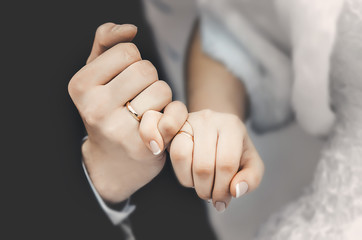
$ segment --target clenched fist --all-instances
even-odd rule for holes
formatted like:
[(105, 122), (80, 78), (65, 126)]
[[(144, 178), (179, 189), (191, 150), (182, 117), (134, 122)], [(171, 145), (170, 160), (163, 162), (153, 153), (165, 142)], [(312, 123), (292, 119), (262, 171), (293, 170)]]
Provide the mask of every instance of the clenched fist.
[[(69, 84), (69, 93), (80, 114), (88, 133), (88, 138), (82, 146), (82, 152), (85, 166), (95, 187), (99, 193), (106, 201), (114, 203), (123, 201), (140, 188), (152, 180), (161, 170), (165, 162), (165, 155), (164, 150), (172, 139), (183, 125), (188, 115), (186, 107), (181, 102), (172, 102), (172, 93), (170, 88), (165, 82), (158, 80), (158, 75), (156, 69), (149, 61), (143, 60), (136, 46), (130, 42), (137, 33), (137, 28), (132, 25), (118, 25), (111, 23), (106, 23), (97, 29), (92, 50), (86, 65), (75, 74)], [(127, 103), (141, 117), (139, 122), (127, 107)]]

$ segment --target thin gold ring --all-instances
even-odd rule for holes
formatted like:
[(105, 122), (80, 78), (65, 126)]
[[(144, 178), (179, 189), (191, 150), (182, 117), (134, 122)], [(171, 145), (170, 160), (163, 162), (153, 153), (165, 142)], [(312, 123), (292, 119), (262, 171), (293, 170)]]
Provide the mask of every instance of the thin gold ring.
[(129, 112), (130, 112), (134, 119), (135, 119), (139, 122), (140, 122), (142, 118), (143, 117), (139, 115), (133, 108), (130, 104), (130, 102), (127, 102), (126, 105), (127, 108)]
[(193, 142), (194, 140), (194, 139), (193, 135), (185, 131), (180, 131), (176, 134), (178, 135), (179, 134), (183, 134), (191, 138)]

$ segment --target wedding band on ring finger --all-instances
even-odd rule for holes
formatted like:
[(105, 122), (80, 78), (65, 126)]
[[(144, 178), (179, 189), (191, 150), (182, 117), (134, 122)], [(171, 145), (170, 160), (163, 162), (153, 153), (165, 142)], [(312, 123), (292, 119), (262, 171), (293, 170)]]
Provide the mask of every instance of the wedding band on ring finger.
[(183, 127), (179, 131), (176, 135), (181, 134), (186, 135), (188, 137), (193, 141), (194, 141), (194, 136), (193, 132), (194, 132), (191, 125), (188, 121), (187, 119), (186, 122), (185, 122)]
[(178, 135), (179, 134), (183, 134), (189, 137), (189, 139), (190, 137), (193, 142), (194, 138), (193, 135), (186, 131), (180, 131), (176, 134)]
[(126, 107), (131, 114), (133, 118), (139, 122), (140, 122), (142, 118), (143, 117), (139, 115), (134, 109), (131, 105), (130, 102), (127, 102), (126, 105)]

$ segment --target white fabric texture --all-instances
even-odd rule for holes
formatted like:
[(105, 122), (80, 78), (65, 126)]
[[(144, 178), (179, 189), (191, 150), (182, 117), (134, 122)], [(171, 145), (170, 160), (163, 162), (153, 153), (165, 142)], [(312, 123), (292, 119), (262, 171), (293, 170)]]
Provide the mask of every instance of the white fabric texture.
[(292, 97), (292, 102), (299, 124), (310, 134), (323, 136), (328, 134), (333, 126), (335, 120), (335, 116), (330, 107), (329, 86), (330, 60), (335, 41), (337, 28), (337, 23), (343, 4), (343, 0), (330, 0), (327, 5), (324, 0), (316, 0), (312, 3), (301, 0), (277, 0), (276, 3), (281, 20), (285, 23), (285, 28), (291, 41), (294, 78)]
[[(250, 119), (252, 128), (257, 132), (263, 132), (283, 126), (292, 119), (292, 114), (290, 98), (291, 90), (292, 69), (291, 62), (285, 50), (285, 43), (273, 44), (277, 39), (268, 33), (282, 32), (275, 18), (266, 25), (261, 24), (258, 29), (252, 20), (246, 16), (242, 15), (241, 11), (248, 12), (250, 16), (262, 16), (263, 10), (272, 11), (272, 9), (264, 8), (265, 5), (270, 6), (270, 1), (228, 1), (204, 0), (199, 2), (199, 8), (201, 19), (201, 32), (203, 48), (206, 53), (223, 63), (236, 76), (245, 84), (250, 101)], [(262, 31), (259, 29), (268, 29), (268, 32)], [(251, 9), (249, 5), (253, 6)]]
[(197, 15), (197, 8), (194, 0), (143, 0), (144, 12), (152, 30), (155, 41), (160, 58), (173, 92), (173, 99), (186, 102), (185, 92), (184, 69), (183, 67), (185, 55), (191, 30), (195, 22)]
[[(245, 85), (251, 100), (251, 122), (254, 130), (260, 133), (283, 126), (292, 119), (292, 114), (290, 100), (291, 78), (292, 73), (291, 66), (283, 39), (279, 37), (281, 30), (275, 20), (273, 27), (265, 26), (264, 29), (269, 29), (268, 33), (270, 38), (280, 42), (277, 48), (267, 40), (245, 20), (239, 18), (234, 14), (236, 21), (246, 28), (249, 34), (233, 36), (227, 27), (233, 28), (233, 24), (224, 25), (228, 22), (221, 21), (217, 18), (224, 18), (222, 12), (218, 15), (207, 13), (218, 9), (222, 10), (224, 5), (228, 1), (214, 1), (212, 4), (199, 2), (200, 7), (197, 8), (196, 1), (190, 0), (179, 1), (175, 0), (152, 0), (143, 2), (145, 14), (151, 26), (161, 60), (172, 88), (175, 100), (186, 101), (185, 92), (184, 69), (184, 62), (191, 30), (199, 13), (201, 17), (201, 29), (203, 37), (204, 50), (212, 56), (222, 61)], [(257, 41), (263, 46), (253, 49), (260, 54), (255, 57), (249, 53), (254, 46), (246, 43)], [(256, 57), (266, 54), (274, 61), (263, 62)], [(248, 37), (250, 41), (240, 41), (240, 38)], [(214, 6), (218, 2), (223, 6), (220, 8)], [(234, 18), (230, 14), (231, 24)], [(238, 54), (229, 54), (233, 52)]]
[[(268, 80), (276, 84), (278, 91), (265, 91), (260, 94), (272, 94), (269, 99), (273, 100), (273, 94), (278, 93), (285, 96), (284, 101), (292, 102), (285, 91), (293, 92), (293, 104), (298, 120), (307, 131), (314, 134), (330, 134), (322, 153), (312, 184), (300, 198), (272, 216), (261, 229), (256, 239), (301, 240), (317, 239), (326, 240), (342, 239), (353, 240), (361, 239), (362, 219), (362, 83), (362, 0), (339, 0), (327, 1), (279, 0), (272, 1), (260, 0), (216, 1), (211, 0), (199, 1), (202, 14), (203, 40), (205, 51), (225, 64), (231, 71), (244, 80), (248, 89), (266, 82), (258, 78), (252, 79), (250, 74), (255, 68), (243, 69), (242, 63), (249, 68), (246, 58), (233, 56), (243, 50), (245, 56), (252, 56), (251, 62), (256, 62), (264, 68), (263, 73), (269, 76)], [(277, 50), (286, 53), (291, 52), (290, 63), (281, 56)], [(275, 72), (283, 71), (284, 82), (275, 79)], [(255, 106), (266, 103), (259, 99), (251, 99)], [(285, 83), (291, 88), (281, 91), (278, 84)], [(271, 16), (270, 11), (280, 18), (281, 22), (276, 21), (276, 17)], [(268, 41), (274, 48), (270, 46), (258, 38)], [(336, 115), (330, 110), (330, 100)], [(275, 119), (266, 117), (265, 121), (274, 121)], [(274, 29), (280, 36), (271, 34)], [(273, 107), (278, 108), (279, 103), (275, 102)], [(294, 74), (287, 74), (289, 68)], [(239, 50), (230, 50), (239, 46)], [(294, 82), (293, 91), (290, 85)]]
[(336, 239), (355, 240), (362, 238), (362, 136), (362, 67), (362, 0), (345, 0), (339, 20), (336, 41), (331, 59), (330, 77), (331, 85), (331, 98), (336, 114), (336, 123), (322, 153), (321, 159), (315, 173), (315, 177), (310, 187), (302, 197), (271, 218), (262, 229), (258, 239), (313, 239), (332, 240)]

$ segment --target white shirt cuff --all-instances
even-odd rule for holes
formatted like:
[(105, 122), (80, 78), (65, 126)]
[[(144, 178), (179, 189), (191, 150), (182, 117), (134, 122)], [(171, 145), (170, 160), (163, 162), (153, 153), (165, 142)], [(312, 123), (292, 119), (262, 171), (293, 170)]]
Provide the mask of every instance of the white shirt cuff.
[(90, 178), (86, 168), (83, 161), (82, 160), (82, 165), (86, 176), (95, 196), (98, 202), (103, 210), (109, 218), (114, 225), (118, 225), (123, 221), (135, 210), (135, 206), (130, 204), (130, 200), (128, 199), (126, 204), (123, 209), (119, 211), (112, 209), (106, 205), (106, 204), (95, 188)]

